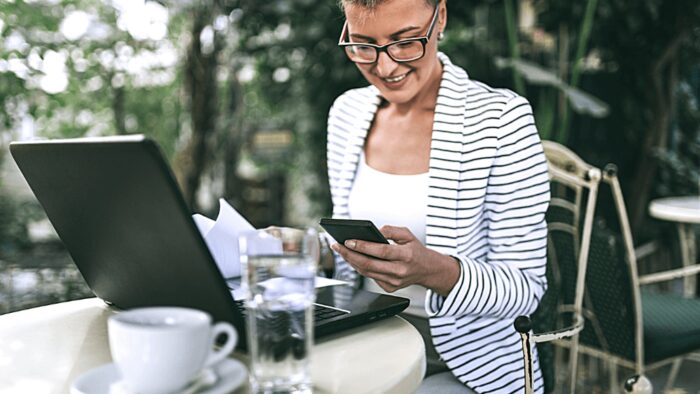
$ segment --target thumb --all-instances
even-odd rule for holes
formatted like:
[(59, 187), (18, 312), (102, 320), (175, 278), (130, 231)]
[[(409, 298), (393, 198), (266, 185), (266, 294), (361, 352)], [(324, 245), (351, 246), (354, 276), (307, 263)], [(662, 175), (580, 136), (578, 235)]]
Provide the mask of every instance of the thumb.
[(388, 239), (392, 240), (398, 244), (403, 244), (407, 243), (416, 239), (412, 232), (408, 228), (388, 225), (381, 226), (380, 232)]

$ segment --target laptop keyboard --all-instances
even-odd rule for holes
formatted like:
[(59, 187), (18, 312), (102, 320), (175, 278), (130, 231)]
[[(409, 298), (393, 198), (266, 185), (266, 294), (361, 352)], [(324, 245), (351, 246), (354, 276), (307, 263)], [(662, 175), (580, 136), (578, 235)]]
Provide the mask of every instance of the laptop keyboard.
[[(321, 321), (330, 319), (348, 313), (348, 312), (332, 308), (317, 304), (314, 304), (314, 321)], [(234, 301), (245, 318), (246, 314), (247, 316), (245, 305), (243, 300), (236, 300)]]

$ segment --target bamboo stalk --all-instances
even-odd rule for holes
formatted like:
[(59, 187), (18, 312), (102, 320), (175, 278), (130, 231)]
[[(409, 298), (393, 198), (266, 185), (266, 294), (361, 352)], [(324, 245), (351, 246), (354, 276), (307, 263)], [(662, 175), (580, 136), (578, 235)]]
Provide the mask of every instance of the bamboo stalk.
[[(588, 45), (588, 43), (594, 20), (595, 12), (597, 6), (598, 0), (588, 0), (586, 6), (584, 17), (579, 34), (576, 53), (573, 64), (573, 68), (570, 82), (570, 86), (576, 88), (579, 84), (582, 61), (585, 55)], [(560, 141), (567, 142), (570, 121), (569, 118), (569, 106), (568, 104), (563, 107), (560, 133)]]
[(588, 0), (584, 18), (581, 29), (577, 46), (577, 50), (573, 67), (572, 75), (570, 83), (571, 87), (578, 87), (582, 65), (581, 64), (588, 46), (588, 43), (594, 20), (595, 12), (598, 0)]
[[(510, 55), (513, 60), (516, 60), (520, 58), (514, 10), (512, 0), (504, 0), (505, 20), (506, 20), (507, 34)], [(515, 89), (520, 95), (525, 95), (525, 86), (522, 77), (515, 68), (512, 68)]]

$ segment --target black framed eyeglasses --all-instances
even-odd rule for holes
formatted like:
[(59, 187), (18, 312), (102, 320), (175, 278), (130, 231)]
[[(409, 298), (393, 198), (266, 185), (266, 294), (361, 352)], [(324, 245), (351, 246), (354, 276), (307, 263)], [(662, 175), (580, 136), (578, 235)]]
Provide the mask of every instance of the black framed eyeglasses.
[(405, 39), (392, 42), (385, 45), (379, 45), (368, 43), (360, 43), (346, 42), (348, 31), (348, 25), (346, 19), (338, 44), (339, 47), (343, 48), (350, 60), (356, 63), (369, 64), (376, 62), (381, 52), (385, 52), (390, 58), (396, 62), (409, 62), (418, 60), (424, 56), (425, 52), (425, 47), (431, 37), (438, 16), (439, 4), (435, 9), (433, 17), (425, 36)]

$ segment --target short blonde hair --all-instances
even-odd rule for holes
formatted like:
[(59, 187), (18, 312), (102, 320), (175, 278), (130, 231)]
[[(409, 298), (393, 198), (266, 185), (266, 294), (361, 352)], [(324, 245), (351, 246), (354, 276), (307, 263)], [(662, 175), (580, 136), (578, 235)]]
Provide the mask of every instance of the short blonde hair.
[[(372, 9), (384, 2), (386, 0), (339, 0), (338, 3), (341, 9), (344, 10), (344, 6), (349, 5), (358, 5), (370, 9)], [(433, 7), (438, 5), (441, 0), (425, 0), (426, 4)]]

